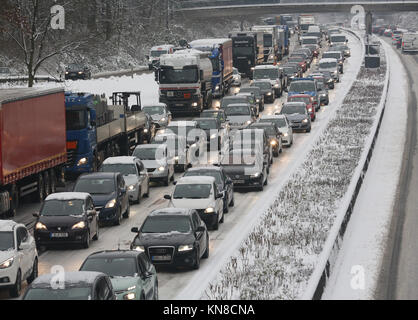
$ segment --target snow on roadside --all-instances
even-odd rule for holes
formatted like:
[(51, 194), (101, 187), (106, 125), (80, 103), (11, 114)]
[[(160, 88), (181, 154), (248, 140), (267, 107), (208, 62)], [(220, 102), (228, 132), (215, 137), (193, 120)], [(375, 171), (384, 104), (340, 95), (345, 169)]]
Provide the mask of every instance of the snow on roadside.
[(365, 141), (376, 118), (376, 110), (383, 90), (386, 71), (386, 64), (383, 54), (381, 68), (374, 70), (361, 69), (357, 79), (345, 99), (343, 104), (303, 163), (278, 195), (273, 204), (264, 214), (261, 220), (236, 253), (206, 290), (205, 299), (237, 299), (241, 300), (254, 299), (268, 300), (287, 299), (296, 299), (302, 295), (336, 217), (336, 213), (340, 203), (344, 197), (363, 150)]

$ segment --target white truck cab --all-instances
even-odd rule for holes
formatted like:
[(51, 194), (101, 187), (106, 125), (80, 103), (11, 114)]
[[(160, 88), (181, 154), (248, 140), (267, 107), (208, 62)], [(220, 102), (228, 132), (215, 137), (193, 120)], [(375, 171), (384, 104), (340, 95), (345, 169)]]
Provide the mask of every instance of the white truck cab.
[(173, 54), (174, 52), (174, 45), (159, 45), (161, 46), (156, 46), (151, 48), (149, 56), (146, 57), (149, 61), (149, 69), (152, 70), (159, 64), (160, 56), (164, 54)]

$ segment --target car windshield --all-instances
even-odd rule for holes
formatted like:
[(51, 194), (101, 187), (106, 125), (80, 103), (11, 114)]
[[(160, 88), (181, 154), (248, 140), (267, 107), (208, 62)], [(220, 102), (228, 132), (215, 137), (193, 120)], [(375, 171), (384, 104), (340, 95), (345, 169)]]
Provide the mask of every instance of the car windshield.
[(336, 68), (337, 67), (337, 63), (335, 62), (320, 62), (319, 64), (319, 68), (322, 69)]
[(164, 107), (160, 106), (146, 106), (148, 107), (144, 107), (143, 110), (144, 112), (150, 115), (163, 115), (164, 113)]
[(265, 123), (275, 123), (277, 127), (282, 128), (287, 126), (285, 119), (281, 118), (276, 118), (278, 119), (260, 119), (260, 122)]
[(125, 176), (130, 175), (136, 175), (137, 173), (136, 167), (135, 164), (103, 164), (101, 168), (100, 169), (101, 172), (116, 172), (120, 173)]
[(332, 58), (337, 59), (337, 60), (341, 58), (341, 54), (338, 52), (333, 53), (335, 52), (330, 53), (332, 52), (325, 52), (322, 57), (322, 58), (326, 59), (324, 58)]
[(267, 90), (271, 89), (271, 83), (269, 82), (255, 82), (251, 85), (254, 87), (258, 87), (262, 89), (263, 90)]
[(209, 198), (212, 189), (212, 185), (208, 184), (180, 184), (176, 186), (173, 196), (173, 199), (205, 199)]
[(7, 251), (13, 249), (14, 249), (14, 237), (13, 232), (5, 231), (0, 231), (0, 251)]
[(287, 74), (297, 73), (297, 68), (293, 66), (289, 66), (287, 67), (283, 67), (284, 72)]
[(254, 79), (272, 79), (274, 80), (279, 78), (279, 70), (275, 68), (273, 70), (273, 68), (271, 69), (255, 69), (254, 72)]
[(79, 216), (83, 214), (84, 210), (84, 200), (49, 200), (45, 201), (40, 212), (40, 216)]
[(304, 58), (301, 56), (293, 56), (289, 58), (288, 62), (299, 62), (297, 63), (304, 61)]
[(233, 56), (253, 56), (254, 54), (254, 47), (246, 47), (240, 46), (242, 47), (234, 47), (233, 50)]
[(104, 179), (98, 178), (87, 178), (83, 179), (79, 179), (74, 188), (75, 193), (76, 192), (84, 192), (92, 194), (109, 194), (115, 191), (115, 184), (114, 179), (102, 178)]
[(217, 123), (216, 119), (207, 119), (203, 120), (197, 120), (199, 128), (203, 129), (204, 130), (217, 129)]
[(73, 130), (81, 130), (87, 128), (86, 110), (67, 110), (66, 113), (66, 129), (70, 131)]
[(149, 234), (150, 233), (170, 233), (174, 232), (183, 233), (189, 233), (192, 229), (189, 217), (185, 216), (169, 216), (163, 215), (161, 216), (151, 216), (146, 219), (141, 229), (141, 233)]
[(160, 72), (160, 75), (159, 80), (161, 84), (167, 84), (188, 83), (196, 83), (198, 80), (198, 70), (193, 68), (194, 69), (178, 69), (162, 68)]
[(207, 111), (209, 112), (202, 112), (201, 115), (202, 118), (218, 118), (219, 112), (217, 111), (213, 112)]
[(259, 97), (261, 96), (260, 89), (259, 89), (255, 87), (249, 87), (245, 88), (241, 88), (240, 90), (240, 93), (252, 93), (255, 95), (253, 96)]
[(307, 104), (311, 104), (310, 99), (309, 97), (289, 97), (288, 102), (303, 102)]
[(283, 114), (289, 115), (294, 114), (306, 114), (306, 107), (302, 105), (287, 105), (285, 104), (282, 109), (281, 112)]
[(225, 110), (226, 115), (229, 116), (250, 115), (251, 113), (247, 106), (228, 106)]
[(164, 54), (166, 54), (169, 52), (166, 50), (155, 50), (151, 51), (151, 57), (159, 57)]
[(172, 125), (174, 126), (170, 126), (167, 128), (167, 132), (174, 133), (174, 134), (187, 137), (192, 130), (196, 129), (196, 127), (192, 126), (176, 126)]
[(74, 71), (83, 70), (83, 66), (78, 64), (72, 64), (68, 65), (67, 69), (71, 71)]
[(40, 288), (32, 288), (28, 290), (25, 296), (25, 300), (92, 300), (91, 288), (87, 287), (71, 287), (65, 286), (64, 289)]
[(153, 148), (136, 148), (133, 153), (133, 156), (136, 157), (141, 160), (154, 160), (158, 159), (157, 154), (158, 150), (161, 150), (161, 155), (162, 153), (162, 149), (159, 149), (159, 147), (157, 146)]
[(311, 39), (303, 39), (302, 41), (302, 45), (307, 44), (317, 44), (318, 42), (318, 40), (313, 38)]
[(196, 176), (207, 176), (214, 177), (216, 181), (217, 184), (221, 184), (222, 182), (222, 177), (220, 172), (219, 171), (209, 170), (198, 170), (194, 171), (187, 171), (185, 175), (184, 175), (185, 177)]
[(254, 153), (252, 152), (244, 152), (243, 154), (242, 150), (237, 150), (233, 152), (232, 152), (228, 155), (222, 159), (222, 165), (225, 166), (254, 166), (256, 162), (256, 158)]
[(109, 257), (98, 257), (96, 258), (88, 258), (83, 265), (80, 270), (81, 271), (100, 272), (105, 274), (112, 278), (117, 277), (135, 277), (138, 272), (137, 267), (137, 260), (133, 257), (119, 257), (115, 258)]
[(235, 96), (233, 97), (227, 98), (223, 98), (221, 102), (221, 108), (224, 109), (230, 105), (233, 104), (244, 103), (244, 104), (248, 103), (248, 101), (246, 97)]
[(315, 85), (314, 81), (293, 81), (290, 86), (289, 92), (314, 92), (315, 90)]
[(344, 42), (346, 41), (346, 37), (344, 36), (332, 36), (331, 38), (331, 42)]
[(276, 133), (273, 127), (271, 126), (267, 126), (255, 124), (250, 126), (252, 127), (250, 128), (258, 129), (262, 129), (266, 131), (264, 132), (266, 132), (268, 136), (272, 136), (277, 134)]

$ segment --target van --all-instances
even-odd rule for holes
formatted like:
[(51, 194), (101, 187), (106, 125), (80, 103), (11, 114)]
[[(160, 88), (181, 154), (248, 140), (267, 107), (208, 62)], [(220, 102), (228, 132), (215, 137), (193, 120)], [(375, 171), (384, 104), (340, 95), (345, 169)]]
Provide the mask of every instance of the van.
[(418, 33), (404, 33), (403, 36), (402, 41), (402, 45), (401, 49), (403, 53), (406, 52), (413, 52), (418, 51)]
[(347, 37), (343, 34), (332, 34), (330, 37), (330, 46), (341, 44), (342, 45), (346, 44), (348, 41)]
[(314, 26), (309, 26), (307, 34), (307, 36), (312, 36), (316, 37), (321, 40), (322, 38), (322, 34), (321, 30), (319, 26), (313, 25)]

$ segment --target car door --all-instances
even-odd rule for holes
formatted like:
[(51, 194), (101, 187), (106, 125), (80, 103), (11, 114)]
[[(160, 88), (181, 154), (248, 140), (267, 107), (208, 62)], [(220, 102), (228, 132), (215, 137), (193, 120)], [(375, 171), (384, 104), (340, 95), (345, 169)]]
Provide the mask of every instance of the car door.
[[(30, 241), (30, 237), (28, 232), (25, 227), (21, 226), (22, 227), (18, 227), (16, 232), (18, 241), (17, 243), (18, 245), (17, 250), (18, 248), (20, 262), (20, 266), (22, 274), (22, 280), (26, 279), (29, 275), (33, 264), (33, 248)], [(23, 245), (24, 246), (21, 250), (20, 247)]]
[(149, 177), (144, 165), (141, 161), (137, 161), (136, 163), (136, 167), (138, 174), (138, 178), (141, 189), (142, 194), (144, 194), (146, 189), (148, 192), (149, 184)]
[(144, 292), (145, 300), (151, 300), (153, 296), (154, 292), (154, 287), (153, 276), (149, 275), (152, 274), (149, 269), (150, 269), (143, 257), (144, 255), (143, 256), (142, 254), (137, 256), (138, 269), (140, 273), (141, 283), (142, 281), (142, 287)]
[(217, 187), (216, 183), (214, 183), (213, 186), (213, 197), (215, 198), (216, 208), (217, 212), (219, 212), (219, 219), (221, 219), (223, 215), (223, 198), (216, 199), (216, 197), (220, 192)]

